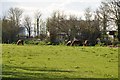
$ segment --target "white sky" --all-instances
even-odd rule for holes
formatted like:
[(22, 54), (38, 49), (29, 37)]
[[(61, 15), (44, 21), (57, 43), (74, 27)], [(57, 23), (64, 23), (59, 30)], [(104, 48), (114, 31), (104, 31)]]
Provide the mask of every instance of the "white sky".
[(0, 12), (0, 17), (2, 17), (2, 15), (7, 15), (7, 10), (11, 7), (16, 7), (20, 8), (24, 10), (24, 12), (23, 16), (28, 15), (30, 15), (31, 18), (34, 19), (34, 15), (36, 11), (40, 11), (42, 14), (42, 18), (45, 19), (49, 17), (52, 13), (53, 11), (58, 10), (63, 12), (68, 15), (72, 14), (77, 16), (78, 17), (82, 17), (83, 19), (85, 9), (89, 7), (94, 11), (96, 9), (100, 6), (101, 0), (0, 0), (0, 10), (3, 10), (1, 11)]
[(73, 14), (77, 16), (77, 17), (81, 17), (85, 14), (84, 13), (85, 8), (88, 8), (89, 7), (94, 10), (100, 5), (101, 0), (1, 0), (0, 3), (0, 10), (2, 10), (2, 13), (0, 13), (0, 17), (2, 15), (6, 15), (7, 10), (11, 7), (18, 7), (23, 9), (24, 11), (24, 15), (31, 15), (29, 16), (34, 17), (34, 13), (39, 10), (43, 14), (42, 17), (44, 18), (48, 18), (46, 17), (50, 16), (53, 11), (58, 10), (65, 12), (63, 13), (70, 15), (68, 14)]

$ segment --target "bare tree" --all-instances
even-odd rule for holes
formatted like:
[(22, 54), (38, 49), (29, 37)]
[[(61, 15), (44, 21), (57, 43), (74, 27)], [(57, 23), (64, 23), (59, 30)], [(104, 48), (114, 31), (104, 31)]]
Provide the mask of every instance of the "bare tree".
[(97, 39), (100, 32), (98, 31), (100, 31), (99, 28), (99, 19), (96, 12), (96, 14), (93, 14), (92, 10), (90, 9), (92, 8), (86, 8), (85, 10), (84, 17), (85, 15), (85, 20), (80, 22), (82, 23), (79, 25), (85, 26), (83, 27), (82, 28), (82, 33), (84, 36), (83, 40), (84, 39), (85, 39), (89, 40), (90, 44), (91, 45), (95, 45), (96, 39)]
[(39, 36), (40, 32), (39, 34), (40, 28), (40, 19), (42, 15), (40, 11), (39, 11), (35, 13), (35, 17), (37, 26), (36, 30), (37, 28), (37, 36)]
[(101, 38), (104, 38), (102, 39), (107, 38), (107, 29), (110, 24), (109, 25), (110, 21), (109, 22), (110, 15), (108, 9), (109, 9), (108, 5), (104, 2), (101, 2), (101, 4), (98, 10), (97, 11), (97, 16), (99, 17), (101, 30), (102, 31), (102, 35)]
[(8, 16), (5, 16), (7, 17), (2, 20), (3, 21), (2, 25), (3, 31), (2, 29), (3, 34), (3, 38), (5, 41), (5, 43), (8, 39), (10, 43), (11, 42), (16, 41), (18, 34), (19, 36), (20, 28), (20, 21), (22, 16), (23, 10), (18, 8), (10, 8), (8, 11)]
[(115, 21), (116, 25), (118, 28), (118, 39), (120, 42), (120, 1), (118, 0), (109, 0), (107, 3), (109, 7), (109, 14), (110, 12), (112, 16), (109, 18), (113, 21)]
[(24, 20), (24, 24), (23, 22), (25, 29), (26, 27), (26, 29), (28, 33), (28, 37), (32, 36), (31, 35), (32, 29), (31, 22), (31, 18), (29, 16), (25, 16)]
[[(58, 39), (63, 41), (64, 38), (65, 40), (68, 36), (69, 41), (72, 36), (73, 35), (69, 35), (71, 34), (71, 31), (69, 30), (73, 30), (71, 28), (73, 24), (72, 20), (70, 25), (70, 20), (67, 20), (66, 16), (63, 12), (57, 11), (55, 11), (55, 13), (54, 11), (52, 15), (49, 19), (48, 17), (47, 23), (46, 27), (47, 25), (47, 29), (50, 33), (50, 41), (53, 42)], [(60, 35), (67, 35), (66, 37), (64, 36), (65, 37), (62, 36), (63, 39), (59, 39)]]
[[(86, 31), (84, 32), (91, 33), (92, 33), (92, 29), (93, 31), (91, 22), (92, 20), (92, 13), (91, 8), (86, 8), (84, 14), (86, 24), (83, 25), (87, 26), (85, 28)], [(89, 35), (89, 37), (90, 37), (90, 36)]]
[(0, 17), (0, 43), (2, 43), (2, 21)]
[(117, 21), (118, 31), (118, 39), (120, 42), (120, 1), (118, 0), (117, 5), (118, 9), (117, 7), (118, 11), (118, 17)]
[(90, 31), (91, 32), (92, 32), (91, 27), (93, 26), (91, 26), (92, 14), (91, 8), (86, 8), (84, 14), (86, 22), (86, 29)]
[[(107, 8), (106, 13), (110, 15), (109, 16), (108, 18), (111, 23), (115, 23), (118, 28), (117, 27), (118, 31), (118, 39), (120, 42), (120, 1), (118, 0), (106, 0), (102, 2), (106, 5)], [(115, 28), (115, 27), (114, 26), (114, 28)]]
[(52, 16), (49, 18), (47, 20), (46, 26), (48, 31), (50, 34), (50, 38), (49, 38), (51, 43), (54, 43), (56, 39), (58, 31), (57, 24), (57, 12), (53, 12)]
[(86, 20), (89, 21), (92, 19), (92, 15), (91, 8), (86, 8), (85, 11), (84, 15)]
[(8, 12), (8, 19), (12, 21), (13, 22), (15, 27), (20, 27), (20, 21), (23, 11), (22, 9), (16, 8), (10, 8)]
[(78, 21), (76, 16), (74, 15), (69, 15), (69, 21), (66, 23), (70, 25), (68, 26), (70, 34), (70, 38), (72, 41), (75, 37), (76, 38), (78, 32), (78, 28), (77, 23)]

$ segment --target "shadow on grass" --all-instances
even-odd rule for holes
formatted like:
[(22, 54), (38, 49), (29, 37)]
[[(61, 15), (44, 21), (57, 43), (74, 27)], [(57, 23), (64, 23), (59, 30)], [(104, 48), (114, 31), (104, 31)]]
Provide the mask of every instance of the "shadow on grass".
[(67, 76), (64, 74), (69, 73), (73, 73), (76, 71), (65, 70), (51, 69), (45, 68), (31, 67), (19, 67), (7, 65), (3, 65), (3, 71), (2, 80), (119, 80), (116, 78), (77, 78), (79, 79), (75, 78), (69, 78), (71, 77), (67, 75)]
[(3, 80), (7, 80), (5, 79), (10, 80), (37, 80), (41, 78), (49, 78), (50, 75), (48, 75), (44, 73), (31, 73), (21, 72), (7, 71), (5, 72), (3, 72)]
[(40, 80), (42, 77), (42, 79), (45, 78), (43, 79), (56, 78), (69, 78), (65, 75), (61, 75), (61, 73), (67, 73), (76, 72), (74, 71), (66, 70), (52, 69), (45, 68), (43, 67), (44, 68), (32, 67), (18, 67), (6, 65), (3, 65), (3, 74), (2, 72), (3, 75), (3, 79), (1, 80)]

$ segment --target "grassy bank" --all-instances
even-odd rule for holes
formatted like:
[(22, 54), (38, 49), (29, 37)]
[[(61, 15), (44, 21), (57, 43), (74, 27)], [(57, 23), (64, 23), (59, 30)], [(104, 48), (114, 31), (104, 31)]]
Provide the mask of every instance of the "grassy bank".
[(42, 45), (42, 46), (29, 45), (19, 46), (15, 45), (11, 45), (3, 44), (2, 57), (3, 61), (2, 66), (3, 64), (3, 78), (10, 78), (35, 80), (35, 79), (37, 80), (41, 78), (117, 78), (118, 76), (118, 50), (117, 48), (101, 47), (79, 47), (61, 46), (46, 46)]

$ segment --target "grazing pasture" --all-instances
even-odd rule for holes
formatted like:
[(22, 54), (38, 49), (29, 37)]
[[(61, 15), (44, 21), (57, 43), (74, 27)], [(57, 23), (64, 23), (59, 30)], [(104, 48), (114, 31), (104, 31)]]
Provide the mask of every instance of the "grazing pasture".
[(118, 50), (117, 48), (103, 47), (82, 47), (76, 46), (78, 47), (72, 46), (60, 46), (42, 45), (23, 45), (25, 46), (19, 45), (3, 44), (2, 48), (2, 54), (3, 64), (2, 62), (3, 69), (3, 73), (2, 77), (6, 79), (8, 78), (12, 80), (14, 79), (19, 80), (19, 79), (26, 80), (39, 80), (41, 77), (42, 79), (49, 78), (90, 78), (118, 78)]

